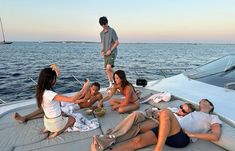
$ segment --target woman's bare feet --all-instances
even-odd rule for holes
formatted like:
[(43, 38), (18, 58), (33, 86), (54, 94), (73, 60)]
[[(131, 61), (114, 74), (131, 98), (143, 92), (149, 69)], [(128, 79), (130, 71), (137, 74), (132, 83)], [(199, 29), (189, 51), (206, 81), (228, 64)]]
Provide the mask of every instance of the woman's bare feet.
[(45, 127), (41, 132), (43, 134), (51, 132), (49, 131), (48, 131)]
[(13, 119), (19, 123), (25, 123), (26, 122), (26, 118), (20, 115), (19, 113), (15, 112), (13, 115)]
[(91, 151), (102, 151), (102, 149), (100, 149), (98, 144), (97, 143), (93, 137), (91, 147)]
[(49, 135), (48, 139), (51, 139), (59, 135), (59, 132), (53, 132)]
[(91, 146), (91, 151), (103, 151), (99, 148), (98, 144), (96, 144), (92, 143)]
[(114, 104), (116, 105), (111, 105), (111, 108), (113, 111), (118, 109), (120, 106), (119, 104)]

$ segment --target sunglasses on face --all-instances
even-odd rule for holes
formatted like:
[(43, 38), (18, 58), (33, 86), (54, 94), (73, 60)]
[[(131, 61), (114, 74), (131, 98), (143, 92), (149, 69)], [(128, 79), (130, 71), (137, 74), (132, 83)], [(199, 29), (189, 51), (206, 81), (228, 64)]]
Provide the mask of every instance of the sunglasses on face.
[(185, 111), (185, 108), (184, 110), (183, 105), (180, 105), (180, 110), (181, 108), (182, 112), (186, 114), (187, 113), (189, 112)]

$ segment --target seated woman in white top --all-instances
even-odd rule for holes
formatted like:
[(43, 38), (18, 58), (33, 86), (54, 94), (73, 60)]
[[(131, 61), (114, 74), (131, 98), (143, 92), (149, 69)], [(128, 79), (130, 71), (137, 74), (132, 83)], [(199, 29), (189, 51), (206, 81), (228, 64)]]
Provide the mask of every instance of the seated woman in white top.
[[(90, 87), (89, 84), (90, 81), (87, 78), (87, 80), (84, 84), (81, 90), (77, 92), (74, 96), (74, 99), (76, 104), (79, 104), (80, 108), (83, 108), (88, 107), (92, 105), (97, 101), (100, 101), (102, 98), (102, 94), (99, 92), (100, 86), (97, 82), (93, 83)], [(13, 119), (15, 120), (19, 123), (26, 123), (27, 121), (35, 119), (44, 117), (44, 112), (42, 108), (37, 108), (36, 110), (30, 113), (23, 116), (16, 112), (13, 115)], [(55, 64), (50, 65), (50, 67), (52, 70), (56, 72), (56, 74), (57, 78), (60, 74), (60, 70), (59, 67)], [(62, 112), (62, 115), (66, 116), (66, 114)], [(66, 102), (67, 103), (70, 104), (74, 104), (74, 103), (70, 103)], [(65, 103), (65, 102), (61, 102), (61, 103)]]
[(57, 76), (55, 71), (51, 68), (45, 68), (40, 72), (39, 76), (36, 89), (36, 96), (37, 104), (38, 108), (42, 108), (44, 112), (44, 125), (45, 127), (44, 132), (50, 132), (49, 138), (52, 138), (60, 134), (69, 127), (73, 126), (75, 119), (71, 116), (66, 117), (62, 115), (60, 104), (60, 101), (69, 102), (75, 102), (76, 97), (71, 97), (60, 95), (55, 92), (52, 91), (52, 87), (56, 84), (56, 80)]

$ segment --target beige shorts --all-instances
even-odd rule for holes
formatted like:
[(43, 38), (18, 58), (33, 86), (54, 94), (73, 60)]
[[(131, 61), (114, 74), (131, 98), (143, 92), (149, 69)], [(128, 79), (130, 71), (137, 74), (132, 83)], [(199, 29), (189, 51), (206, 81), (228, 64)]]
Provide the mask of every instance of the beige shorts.
[(47, 130), (51, 132), (57, 132), (61, 130), (65, 127), (68, 122), (68, 117), (65, 117), (61, 115), (61, 116), (54, 118), (46, 118), (48, 117), (44, 116), (44, 125)]

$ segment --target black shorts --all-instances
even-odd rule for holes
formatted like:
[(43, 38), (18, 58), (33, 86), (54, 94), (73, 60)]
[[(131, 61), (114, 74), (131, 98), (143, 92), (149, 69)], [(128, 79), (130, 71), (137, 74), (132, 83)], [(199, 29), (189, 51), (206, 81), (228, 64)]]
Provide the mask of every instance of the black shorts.
[[(190, 143), (190, 138), (186, 135), (182, 129), (176, 134), (168, 137), (167, 138), (165, 144), (172, 147), (178, 148), (182, 148), (186, 146)], [(156, 135), (154, 136), (158, 137), (158, 127), (156, 127), (150, 130)]]

